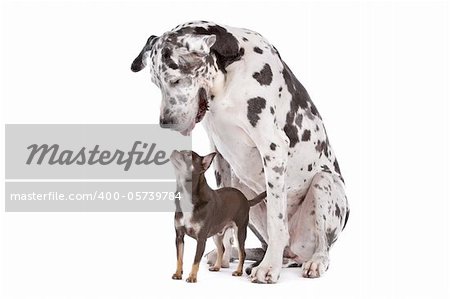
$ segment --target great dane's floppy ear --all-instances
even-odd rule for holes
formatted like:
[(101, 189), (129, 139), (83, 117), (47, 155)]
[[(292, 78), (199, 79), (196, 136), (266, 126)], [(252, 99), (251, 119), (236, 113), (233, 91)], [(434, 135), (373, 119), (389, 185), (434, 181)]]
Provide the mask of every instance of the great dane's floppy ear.
[(153, 35), (148, 38), (148, 39), (145, 45), (137, 57), (136, 57), (131, 66), (131, 70), (134, 72), (138, 72), (144, 68), (145, 68), (146, 64), (146, 59), (148, 55), (148, 53), (152, 48), (157, 38), (158, 37)]
[(205, 172), (210, 166), (216, 154), (216, 152), (213, 152), (202, 158), (202, 167)]

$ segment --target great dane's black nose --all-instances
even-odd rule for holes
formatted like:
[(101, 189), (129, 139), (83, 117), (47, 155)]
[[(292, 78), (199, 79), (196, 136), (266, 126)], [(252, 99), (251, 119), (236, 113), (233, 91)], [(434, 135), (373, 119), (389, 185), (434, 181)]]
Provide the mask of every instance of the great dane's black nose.
[(165, 118), (160, 118), (160, 127), (163, 128), (168, 128), (172, 127), (175, 123), (174, 119), (170, 117), (163, 117)]

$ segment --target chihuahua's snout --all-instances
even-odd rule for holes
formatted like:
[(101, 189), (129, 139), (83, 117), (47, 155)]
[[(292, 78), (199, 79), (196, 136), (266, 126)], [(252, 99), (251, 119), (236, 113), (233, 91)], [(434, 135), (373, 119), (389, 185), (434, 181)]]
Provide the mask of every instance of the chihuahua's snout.
[(177, 157), (179, 157), (180, 153), (180, 152), (176, 150), (172, 150), (174, 151), (171, 153), (170, 159), (172, 160), (176, 158)]
[(170, 156), (170, 160), (173, 165), (174, 165), (175, 169), (180, 169), (184, 163), (182, 162), (184, 161), (183, 157), (183, 153), (177, 150), (173, 150), (172, 154)]

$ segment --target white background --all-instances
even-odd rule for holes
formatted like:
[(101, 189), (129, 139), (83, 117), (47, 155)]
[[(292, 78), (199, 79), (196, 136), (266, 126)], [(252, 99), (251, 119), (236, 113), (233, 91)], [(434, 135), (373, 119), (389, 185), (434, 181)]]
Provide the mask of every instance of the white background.
[[(202, 19), (258, 31), (271, 41), (306, 88), (323, 116), (332, 145), (338, 157), (346, 181), (351, 214), (348, 226), (331, 252), (331, 266), (325, 276), (316, 280), (300, 279), (300, 269), (283, 269), (279, 285), (252, 285), (247, 279), (231, 277), (232, 268), (219, 273), (208, 273), (206, 263), (202, 262), (197, 285), (169, 279), (175, 268), (174, 230), (170, 213), (1, 213), (1, 298), (139, 298), (168, 297), (223, 298), (228, 297), (279, 298), (449, 298), (449, 136), (449, 5), (444, 2), (364, 2), (360, 1), (283, 3), (279, 2), (137, 2), (4, 2), (1, 7), (1, 123), (154, 123), (158, 121), (160, 96), (145, 70), (135, 75), (128, 68), (150, 34), (158, 35), (186, 21)], [(200, 125), (194, 131), (194, 148), (201, 154), (208, 153), (208, 143)], [(188, 239), (184, 272), (189, 273), (195, 243)], [(1, 157), (4, 153), (4, 125), (1, 129)], [(248, 246), (257, 245), (254, 238), (250, 238)], [(0, 161), (4, 180), (4, 158)], [(0, 183), (0, 195), (5, 193)]]

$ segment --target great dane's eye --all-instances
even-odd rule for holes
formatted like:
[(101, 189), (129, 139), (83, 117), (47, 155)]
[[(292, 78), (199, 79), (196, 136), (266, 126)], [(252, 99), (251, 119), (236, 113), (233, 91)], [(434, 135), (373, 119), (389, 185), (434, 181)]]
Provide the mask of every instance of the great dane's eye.
[(169, 83), (173, 86), (179, 85), (178, 84), (180, 83), (180, 79), (176, 79), (178, 80), (174, 80)]

